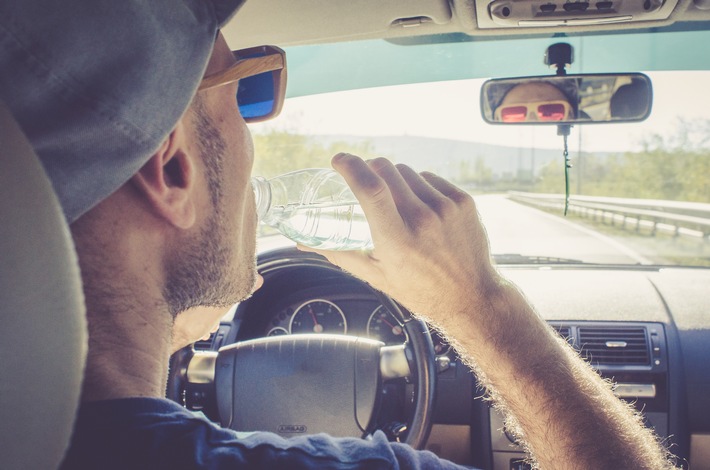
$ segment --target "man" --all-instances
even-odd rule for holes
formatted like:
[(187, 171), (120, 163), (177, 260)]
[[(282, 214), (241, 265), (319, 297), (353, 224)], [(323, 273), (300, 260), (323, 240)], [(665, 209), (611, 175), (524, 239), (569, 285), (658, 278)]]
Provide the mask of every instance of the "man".
[[(234, 105), (237, 83), (233, 81), (196, 92), (202, 76), (212, 76), (235, 65), (235, 59), (217, 29), (235, 10), (239, 2), (222, 0), (65, 0), (59, 9), (54, 2), (17, 0), (0, 5), (0, 97), (9, 104), (47, 170), (70, 223), (82, 271), (90, 339), (81, 408), (64, 468), (308, 468), (438, 468), (454, 467), (427, 452), (416, 452), (404, 445), (387, 443), (380, 432), (371, 440), (333, 439), (323, 435), (287, 440), (263, 432), (241, 439), (163, 399), (173, 326), (179, 313), (201, 306), (224, 307), (249, 296), (257, 281), (254, 256), (256, 218), (250, 180), (253, 153), (249, 132)], [(668, 468), (665, 451), (629, 408), (613, 396), (610, 389), (533, 311), (518, 290), (500, 277), (490, 262), (487, 240), (472, 198), (445, 180), (379, 159), (369, 162), (341, 153), (332, 160), (360, 201), (370, 223), (375, 245), (373, 252), (322, 253), (334, 261), (455, 335), (455, 345), (475, 370), (541, 467), (620, 468)], [(405, 282), (399, 275), (405, 268), (409, 274)]]
[[(572, 120), (579, 119), (578, 112), (578, 100), (571, 97), (576, 96), (577, 83), (569, 78), (568, 82), (551, 83), (544, 81), (535, 81), (520, 83), (511, 87), (505, 84), (498, 86), (494, 83), (489, 89), (489, 95), (498, 93), (503, 95), (498, 101), (497, 105), (493, 110), (493, 120), (511, 123), (518, 122), (553, 121)], [(567, 85), (565, 91), (561, 86)]]

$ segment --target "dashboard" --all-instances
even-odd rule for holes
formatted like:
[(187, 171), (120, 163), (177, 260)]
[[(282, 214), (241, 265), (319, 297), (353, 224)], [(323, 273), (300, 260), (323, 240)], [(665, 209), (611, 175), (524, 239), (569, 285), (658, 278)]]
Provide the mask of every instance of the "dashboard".
[[(499, 266), (502, 273), (518, 285), (545, 320), (587, 358), (601, 375), (615, 382), (617, 395), (633, 404), (643, 413), (646, 423), (671, 445), (671, 449), (682, 461), (694, 463), (693, 468), (706, 468), (710, 441), (710, 368), (706, 367), (710, 341), (710, 316), (707, 311), (707, 287), (710, 283), (710, 269), (663, 269), (651, 267), (523, 265)], [(342, 272), (303, 262), (306, 255), (288, 249), (260, 257), (260, 270), (265, 280), (264, 286), (248, 301), (235, 307), (210, 340), (196, 344), (195, 349), (215, 351), (223, 346), (256, 338), (302, 334), (344, 334), (375, 339), (389, 345), (403, 344), (407, 337), (371, 287)], [(506, 432), (502, 419), (486, 402), (474, 376), (443, 338), (431, 330), (436, 349), (437, 385), (433, 414), (433, 426), (426, 448), (455, 462), (487, 469), (525, 469), (523, 451)], [(411, 391), (407, 382), (388, 389), (390, 396), (382, 405), (389, 421), (405, 420)], [(204, 387), (189, 384), (183, 392), (184, 405), (214, 415)]]
[[(331, 293), (336, 286), (322, 287), (301, 291), (293, 298), (287, 300), (288, 304), (284, 307), (269, 313), (264, 337), (298, 334), (345, 334), (378, 340), (388, 345), (404, 344), (407, 340), (406, 333), (390, 311), (373, 294), (361, 293), (345, 293), (338, 295)], [(430, 329), (435, 352), (439, 355), (446, 355), (451, 351), (451, 347), (434, 329)]]

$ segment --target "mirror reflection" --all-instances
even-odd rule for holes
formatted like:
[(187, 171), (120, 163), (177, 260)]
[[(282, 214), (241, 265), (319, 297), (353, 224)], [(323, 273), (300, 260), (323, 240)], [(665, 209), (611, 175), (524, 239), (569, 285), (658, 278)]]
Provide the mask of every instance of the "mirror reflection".
[(603, 75), (575, 75), (488, 80), (481, 88), (481, 106), (483, 117), (486, 122), (498, 124), (570, 124), (624, 122), (636, 122), (645, 120), (650, 113), (652, 101), (652, 89), (650, 79), (642, 74), (607, 74)]

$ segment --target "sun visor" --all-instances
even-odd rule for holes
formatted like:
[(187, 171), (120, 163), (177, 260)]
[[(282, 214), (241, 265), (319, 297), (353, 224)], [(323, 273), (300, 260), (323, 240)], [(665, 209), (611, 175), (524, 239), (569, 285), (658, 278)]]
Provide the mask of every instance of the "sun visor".
[[(360, 39), (371, 37), (385, 37), (390, 35), (392, 31), (435, 28), (451, 24), (453, 14), (448, 0), (409, 0), (405, 2), (398, 1), (362, 0), (355, 2), (333, 2), (329, 0), (316, 0), (307, 2), (279, 2), (284, 11), (274, 15), (274, 2), (246, 2), (243, 8), (223, 31), (230, 46), (240, 48), (262, 44), (277, 44), (281, 46)], [(268, 28), (264, 28), (264, 22), (259, 18), (269, 18)]]

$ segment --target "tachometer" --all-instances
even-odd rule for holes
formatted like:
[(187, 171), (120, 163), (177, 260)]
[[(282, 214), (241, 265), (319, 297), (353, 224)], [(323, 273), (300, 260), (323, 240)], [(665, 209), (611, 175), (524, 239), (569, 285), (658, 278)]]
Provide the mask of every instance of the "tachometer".
[(344, 334), (347, 332), (347, 324), (345, 316), (341, 309), (335, 303), (322, 299), (315, 299), (302, 304), (295, 312), (292, 316), (289, 329), (291, 334), (316, 333), (321, 333)]
[(385, 307), (380, 305), (371, 314), (367, 324), (367, 335), (372, 338), (377, 339), (388, 345), (402, 344), (407, 340), (403, 328), (395, 319), (391, 312)]

